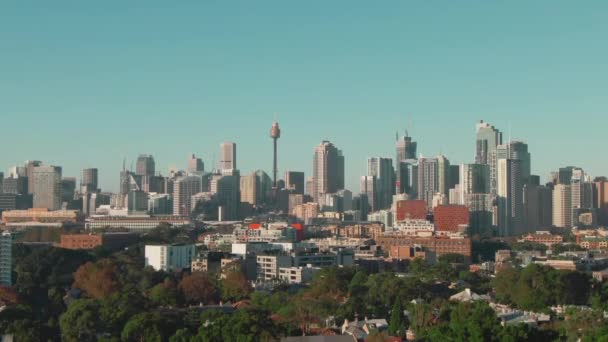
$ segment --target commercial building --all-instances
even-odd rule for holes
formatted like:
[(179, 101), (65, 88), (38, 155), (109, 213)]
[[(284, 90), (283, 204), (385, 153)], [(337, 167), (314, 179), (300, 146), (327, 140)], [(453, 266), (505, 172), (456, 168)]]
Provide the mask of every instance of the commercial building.
[(236, 143), (232, 142), (223, 142), (220, 146), (220, 170), (228, 170), (237, 169), (237, 148)]
[(193, 154), (192, 153), (188, 160), (188, 165), (187, 170), (189, 174), (200, 174), (204, 172), (204, 164), (201, 158), (198, 158)]
[(427, 207), (432, 207), (432, 200), (435, 193), (439, 192), (439, 180), (438, 159), (434, 158), (420, 158), (418, 161), (418, 177), (417, 190), (418, 198), (426, 202)]
[(61, 174), (62, 172), (61, 167), (51, 166), (38, 166), (33, 168), (32, 173), (34, 190), (33, 193), (33, 204), (35, 208), (46, 208), (50, 210), (57, 210), (61, 208)]
[(138, 237), (136, 234), (123, 232), (116, 232), (112, 233), (92, 234), (62, 234), (59, 246), (61, 248), (79, 250), (91, 250), (101, 246), (111, 251), (114, 250), (118, 250), (131, 244), (137, 241)]
[(390, 250), (392, 246), (419, 246), (435, 253), (438, 257), (445, 254), (460, 254), (464, 256), (466, 260), (470, 260), (472, 254), (471, 243), (471, 239), (462, 237), (458, 238), (431, 236), (432, 237), (420, 237), (403, 234), (386, 234), (376, 238), (376, 242), (385, 250)]
[(149, 266), (158, 271), (164, 271), (168, 272), (179, 271), (190, 268), (193, 259), (195, 255), (195, 245), (183, 244), (176, 244), (172, 245), (145, 245), (145, 267)]
[(293, 190), (295, 194), (303, 195), (305, 190), (305, 179), (304, 172), (290, 171), (285, 171), (285, 185), (287, 189)]
[(412, 184), (408, 179), (408, 173), (406, 169), (406, 165), (402, 163), (406, 160), (412, 160), (417, 158), (416, 151), (417, 147), (417, 143), (412, 140), (407, 131), (406, 131), (404, 136), (400, 137), (397, 133), (396, 150), (396, 157), (395, 161), (396, 167), (396, 184), (395, 188), (397, 193), (409, 193), (408, 191)]
[(594, 183), (594, 207), (598, 209), (598, 223), (603, 226), (608, 226), (608, 179), (604, 178), (597, 178)]
[(421, 219), (426, 220), (428, 211), (426, 202), (423, 200), (404, 200), (396, 202), (396, 222), (402, 221), (408, 219)]
[(139, 176), (154, 176), (155, 174), (155, 162), (153, 156), (151, 155), (141, 154), (143, 155), (139, 155), (137, 161), (136, 166), (136, 170), (135, 174)]
[(572, 227), (573, 220), (572, 215), (573, 214), (572, 207), (572, 196), (571, 185), (557, 184), (553, 190), (553, 198), (552, 202), (553, 210), (553, 225), (557, 227), (564, 228)]
[(315, 147), (313, 162), (313, 199), (317, 202), (321, 194), (334, 193), (344, 188), (344, 157), (341, 151), (336, 148), (330, 141), (323, 141), (322, 143)]
[(556, 244), (559, 244), (563, 242), (563, 237), (559, 235), (554, 235), (546, 231), (540, 231), (533, 234), (528, 234), (523, 237), (522, 241), (546, 245), (546, 246), (550, 247)]
[(393, 167), (391, 158), (373, 157), (368, 159), (368, 176), (375, 176), (376, 180), (375, 183), (376, 201), (374, 210), (378, 210), (390, 208), (392, 201), (392, 197), (395, 190), (395, 172)]
[(10, 231), (5, 231), (0, 234), (0, 285), (5, 286), (12, 286), (13, 284), (12, 274), (13, 258), (13, 244), (17, 233), (9, 232)]
[(163, 223), (172, 227), (179, 227), (190, 226), (191, 224), (189, 217), (171, 216), (151, 216), (143, 215), (141, 216), (127, 216), (123, 217), (117, 216), (94, 216), (87, 219), (85, 225), (86, 230), (93, 231), (101, 229), (122, 230), (139, 233), (145, 233), (157, 227)]
[(200, 177), (194, 176), (182, 176), (175, 180), (173, 188), (173, 215), (180, 216), (189, 216), (194, 208), (190, 205), (192, 204), (191, 197), (196, 194), (202, 191), (202, 182)]
[(470, 214), (469, 210), (466, 206), (458, 205), (440, 205), (435, 208), (433, 213), (435, 226), (438, 231), (443, 231), (464, 232), (469, 227), (470, 221)]
[(291, 214), (299, 219), (305, 223), (309, 223), (313, 219), (317, 217), (319, 213), (319, 207), (317, 203), (312, 202), (303, 204), (299, 205), (296, 205), (293, 209)]
[(360, 183), (360, 194), (364, 194), (367, 201), (367, 208), (371, 211), (375, 211), (379, 210), (378, 192), (377, 185), (377, 180), (376, 176), (370, 175), (372, 176), (362, 176)]
[(94, 192), (99, 189), (98, 178), (98, 168), (87, 168), (82, 170), (81, 188), (81, 192)]
[(6, 224), (8, 223), (27, 222), (56, 223), (66, 223), (68, 222), (73, 223), (81, 221), (82, 218), (77, 211), (71, 210), (60, 210), (50, 211), (45, 208), (32, 208), (34, 209), (20, 210), (10, 210), (2, 212), (2, 222)]

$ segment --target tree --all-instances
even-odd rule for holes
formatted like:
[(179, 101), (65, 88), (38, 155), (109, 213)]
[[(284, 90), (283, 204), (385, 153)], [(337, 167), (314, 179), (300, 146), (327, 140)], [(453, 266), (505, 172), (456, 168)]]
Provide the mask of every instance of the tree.
[(128, 320), (135, 315), (146, 310), (150, 306), (147, 300), (143, 295), (134, 285), (128, 284), (122, 290), (114, 293), (107, 298), (101, 301), (100, 306), (100, 318), (105, 324), (109, 332), (115, 335), (120, 335), (121, 331)]
[(189, 342), (192, 340), (193, 336), (188, 329), (180, 329), (176, 331), (174, 335), (169, 338), (169, 342)]
[(149, 293), (148, 297), (152, 303), (158, 306), (174, 306), (178, 304), (181, 300), (179, 293), (175, 284), (170, 278), (166, 278), (163, 283), (157, 285), (152, 288)]
[(227, 274), (225, 279), (222, 280), (222, 284), (221, 289), (223, 299), (229, 301), (238, 301), (246, 298), (250, 295), (253, 290), (251, 286), (247, 280), (244, 274), (240, 271), (232, 271)]
[(195, 272), (191, 274), (183, 277), (178, 286), (179, 290), (182, 292), (187, 303), (193, 304), (206, 303), (204, 304), (216, 303), (218, 299), (218, 293), (217, 288), (214, 282), (208, 274), (203, 272)]
[(99, 305), (97, 301), (92, 299), (83, 299), (73, 302), (65, 313), (60, 318), (61, 335), (64, 340), (69, 342), (72, 341), (77, 342), (96, 341), (96, 335), (101, 329), (101, 323), (99, 319)]
[(390, 322), (389, 323), (388, 332), (393, 336), (404, 337), (406, 329), (405, 326), (403, 311), (401, 304), (401, 300), (398, 296), (392, 309)]
[(157, 342), (163, 341), (164, 336), (163, 336), (161, 327), (162, 318), (160, 315), (153, 313), (146, 312), (135, 315), (125, 325), (121, 335), (122, 339), (126, 341)]
[(77, 272), (76, 272), (73, 286), (84, 291), (93, 298), (98, 299), (102, 299), (107, 297), (114, 292), (120, 287), (115, 264), (109, 259), (103, 259), (95, 263), (89, 262), (78, 268)]

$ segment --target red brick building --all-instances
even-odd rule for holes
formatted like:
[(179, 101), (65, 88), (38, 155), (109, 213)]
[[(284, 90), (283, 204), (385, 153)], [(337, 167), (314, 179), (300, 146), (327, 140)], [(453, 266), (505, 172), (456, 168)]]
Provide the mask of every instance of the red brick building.
[(138, 238), (136, 234), (132, 233), (126, 233), (119, 232), (115, 233), (93, 234), (61, 234), (61, 241), (59, 245), (60, 248), (80, 250), (91, 250), (97, 247), (102, 246), (110, 250), (116, 250), (124, 247), (136, 242)]
[(422, 200), (403, 200), (396, 203), (396, 221), (403, 221), (407, 219), (427, 219), (427, 210), (426, 201)]
[(438, 257), (445, 254), (460, 254), (464, 256), (466, 261), (470, 261), (472, 253), (471, 240), (470, 238), (460, 238), (438, 237), (434, 236), (430, 237), (419, 237), (407, 235), (392, 234), (379, 237), (375, 239), (377, 244), (381, 246), (383, 250), (390, 251), (393, 246), (414, 246), (418, 245), (432, 252), (436, 253), (437, 258)]
[(470, 222), (470, 214), (469, 210), (466, 206), (458, 205), (438, 205), (434, 210), (434, 221), (436, 230), (441, 231), (459, 231), (463, 227), (468, 227)]

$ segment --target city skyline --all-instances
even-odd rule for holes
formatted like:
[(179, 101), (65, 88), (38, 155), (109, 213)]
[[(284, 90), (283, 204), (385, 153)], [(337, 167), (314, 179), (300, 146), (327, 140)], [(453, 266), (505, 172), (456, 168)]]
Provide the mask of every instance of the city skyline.
[[(171, 165), (185, 170), (190, 152), (202, 158), (209, 168), (216, 166), (220, 158), (218, 143), (233, 140), (239, 147), (239, 169), (248, 172), (261, 169), (272, 175), (272, 143), (266, 134), (276, 111), (284, 134), (278, 143), (279, 176), (287, 170), (302, 171), (311, 176), (313, 147), (326, 138), (345, 152), (346, 187), (357, 192), (360, 176), (365, 174), (367, 157), (394, 157), (394, 132), (407, 130), (418, 144), (418, 153), (431, 158), (443, 153), (454, 164), (475, 162), (475, 123), (482, 119), (503, 131), (505, 143), (511, 137), (526, 141), (533, 157), (532, 171), (546, 181), (549, 172), (567, 165), (580, 166), (595, 176), (608, 174), (608, 165), (588, 149), (602, 140), (606, 105), (602, 91), (608, 72), (603, 66), (608, 51), (600, 42), (608, 25), (599, 14), (608, 6), (600, 2), (583, 7), (563, 1), (540, 1), (534, 4), (486, 4), (473, 8), (445, 2), (441, 12), (431, 5), (397, 2), (379, 8), (353, 4), (325, 4), (323, 17), (311, 6), (289, 6), (278, 2), (265, 5), (187, 4), (170, 8), (152, 2), (145, 8), (110, 1), (103, 4), (55, 4), (46, 8), (27, 4), (4, 5), (0, 15), (0, 39), (6, 44), (0, 59), (0, 117), (8, 119), (11, 127), (0, 136), (0, 144), (12, 147), (3, 151), (0, 168), (4, 171), (27, 160), (42, 160), (47, 165), (62, 165), (64, 176), (79, 176), (83, 168), (98, 168), (100, 188), (117, 192), (124, 157), (134, 164), (139, 154), (152, 154), (163, 175)], [(437, 26), (428, 24), (428, 18), (436, 18)]]

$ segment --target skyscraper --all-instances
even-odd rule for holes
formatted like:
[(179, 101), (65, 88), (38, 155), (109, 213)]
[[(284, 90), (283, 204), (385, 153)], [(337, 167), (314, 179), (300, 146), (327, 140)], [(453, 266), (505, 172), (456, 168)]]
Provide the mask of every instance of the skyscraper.
[(375, 205), (374, 210), (386, 209), (390, 207), (392, 203), (392, 197), (395, 186), (394, 176), (395, 174), (392, 163), (392, 159), (389, 158), (373, 157), (368, 159), (368, 171), (367, 175), (376, 177), (376, 184), (375, 188), (377, 197), (375, 201)]
[(439, 155), (437, 158), (438, 172), (438, 192), (443, 195), (448, 196), (450, 187), (450, 163), (448, 159), (443, 155)]
[(495, 152), (497, 146), (502, 144), (502, 133), (497, 129), (493, 126), (488, 123), (481, 120), (476, 126), (476, 149), (475, 164), (490, 164), (493, 152)]
[(427, 207), (432, 207), (432, 202), (433, 196), (437, 193), (439, 189), (438, 178), (438, 160), (435, 158), (420, 158), (418, 161), (418, 179), (417, 188), (418, 198), (423, 200), (427, 203)]
[(138, 156), (138, 157), (136, 165), (136, 170), (135, 174), (139, 176), (153, 176), (155, 173), (155, 163), (154, 159), (152, 155), (148, 155), (142, 154)]
[(286, 188), (290, 189), (295, 191), (295, 194), (304, 194), (305, 188), (305, 179), (304, 172), (290, 171), (285, 171), (285, 180)]
[(196, 158), (195, 154), (191, 154), (190, 158), (188, 160), (188, 167), (187, 169), (188, 173), (192, 174), (203, 173), (204, 171), (204, 164), (201, 158)]
[(598, 211), (598, 223), (604, 226), (608, 226), (608, 180), (604, 177), (599, 177), (594, 180), (593, 188), (594, 198), (594, 206)]
[(361, 200), (366, 199), (368, 207), (370, 211), (374, 211), (378, 210), (377, 199), (378, 195), (376, 186), (377, 184), (377, 180), (376, 176), (371, 175), (371, 176), (361, 176), (360, 188)]
[(240, 177), (240, 201), (249, 203), (255, 206), (264, 204), (269, 202), (269, 198), (272, 187), (272, 182), (269, 176), (263, 170), (259, 170), (248, 175)]
[(216, 194), (219, 202), (220, 208), (219, 220), (234, 220), (238, 219), (239, 215), (240, 191), (240, 175), (238, 170), (231, 170), (231, 172), (227, 172), (222, 174), (213, 176), (211, 182), (211, 192)]
[(26, 175), (28, 180), (28, 194), (33, 194), (35, 185), (34, 184), (34, 180), (33, 173), (35, 168), (41, 166), (43, 162), (39, 161), (26, 161), (25, 168)]
[(201, 177), (193, 176), (181, 176), (175, 180), (173, 190), (173, 215), (180, 216), (189, 216), (194, 208), (192, 208), (192, 202), (191, 200), (192, 196), (202, 191)]
[(13, 255), (13, 243), (16, 237), (17, 233), (13, 232), (5, 231), (0, 234), (0, 285), (9, 287), (13, 285), (12, 277)]
[(573, 215), (572, 206), (572, 194), (570, 185), (562, 184), (558, 184), (554, 187), (553, 194), (553, 225), (557, 227), (564, 228), (568, 228), (572, 226), (572, 213)]
[(75, 196), (76, 186), (77, 181), (75, 177), (66, 177), (61, 179), (61, 201), (67, 203), (69, 206), (73, 200)]
[(279, 126), (278, 122), (274, 121), (274, 122), (270, 130), (270, 135), (273, 140), (273, 188), (277, 188), (277, 178), (278, 170), (277, 161), (278, 163), (277, 156), (277, 142), (280, 137), (281, 132)]
[(62, 172), (61, 167), (53, 166), (38, 166), (33, 168), (32, 174), (34, 191), (33, 198), (33, 204), (35, 208), (46, 208), (50, 210), (57, 210), (61, 208), (61, 176)]
[(226, 170), (237, 169), (237, 156), (236, 143), (232, 142), (225, 142), (220, 145), (220, 170)]
[(93, 192), (97, 191), (98, 187), (98, 169), (96, 168), (87, 168), (82, 170), (82, 175), (81, 186), (83, 190), (81, 191), (86, 192)]
[(499, 234), (502, 236), (519, 235), (525, 233), (524, 218), (524, 207), (523, 205), (524, 185), (529, 184), (531, 163), (527, 144), (519, 141), (512, 141), (507, 144), (499, 145), (496, 150), (497, 172), (497, 184), (498, 224)]
[(406, 192), (406, 182), (402, 178), (404, 174), (401, 169), (402, 167), (402, 161), (410, 159), (416, 159), (417, 142), (413, 142), (406, 129), (405, 135), (401, 138), (397, 133), (396, 150), (396, 157), (395, 161), (396, 171), (396, 193), (402, 193)]
[(396, 174), (397, 174), (397, 179), (399, 179), (399, 186), (395, 189), (399, 188), (401, 192), (400, 194), (407, 194), (411, 198), (415, 198), (417, 193), (418, 179), (418, 160), (414, 159), (409, 159), (399, 162)]
[(334, 193), (343, 188), (344, 186), (344, 158), (341, 151), (336, 148), (330, 141), (323, 141), (322, 143), (315, 147), (313, 162), (313, 198), (317, 201), (321, 194)]

